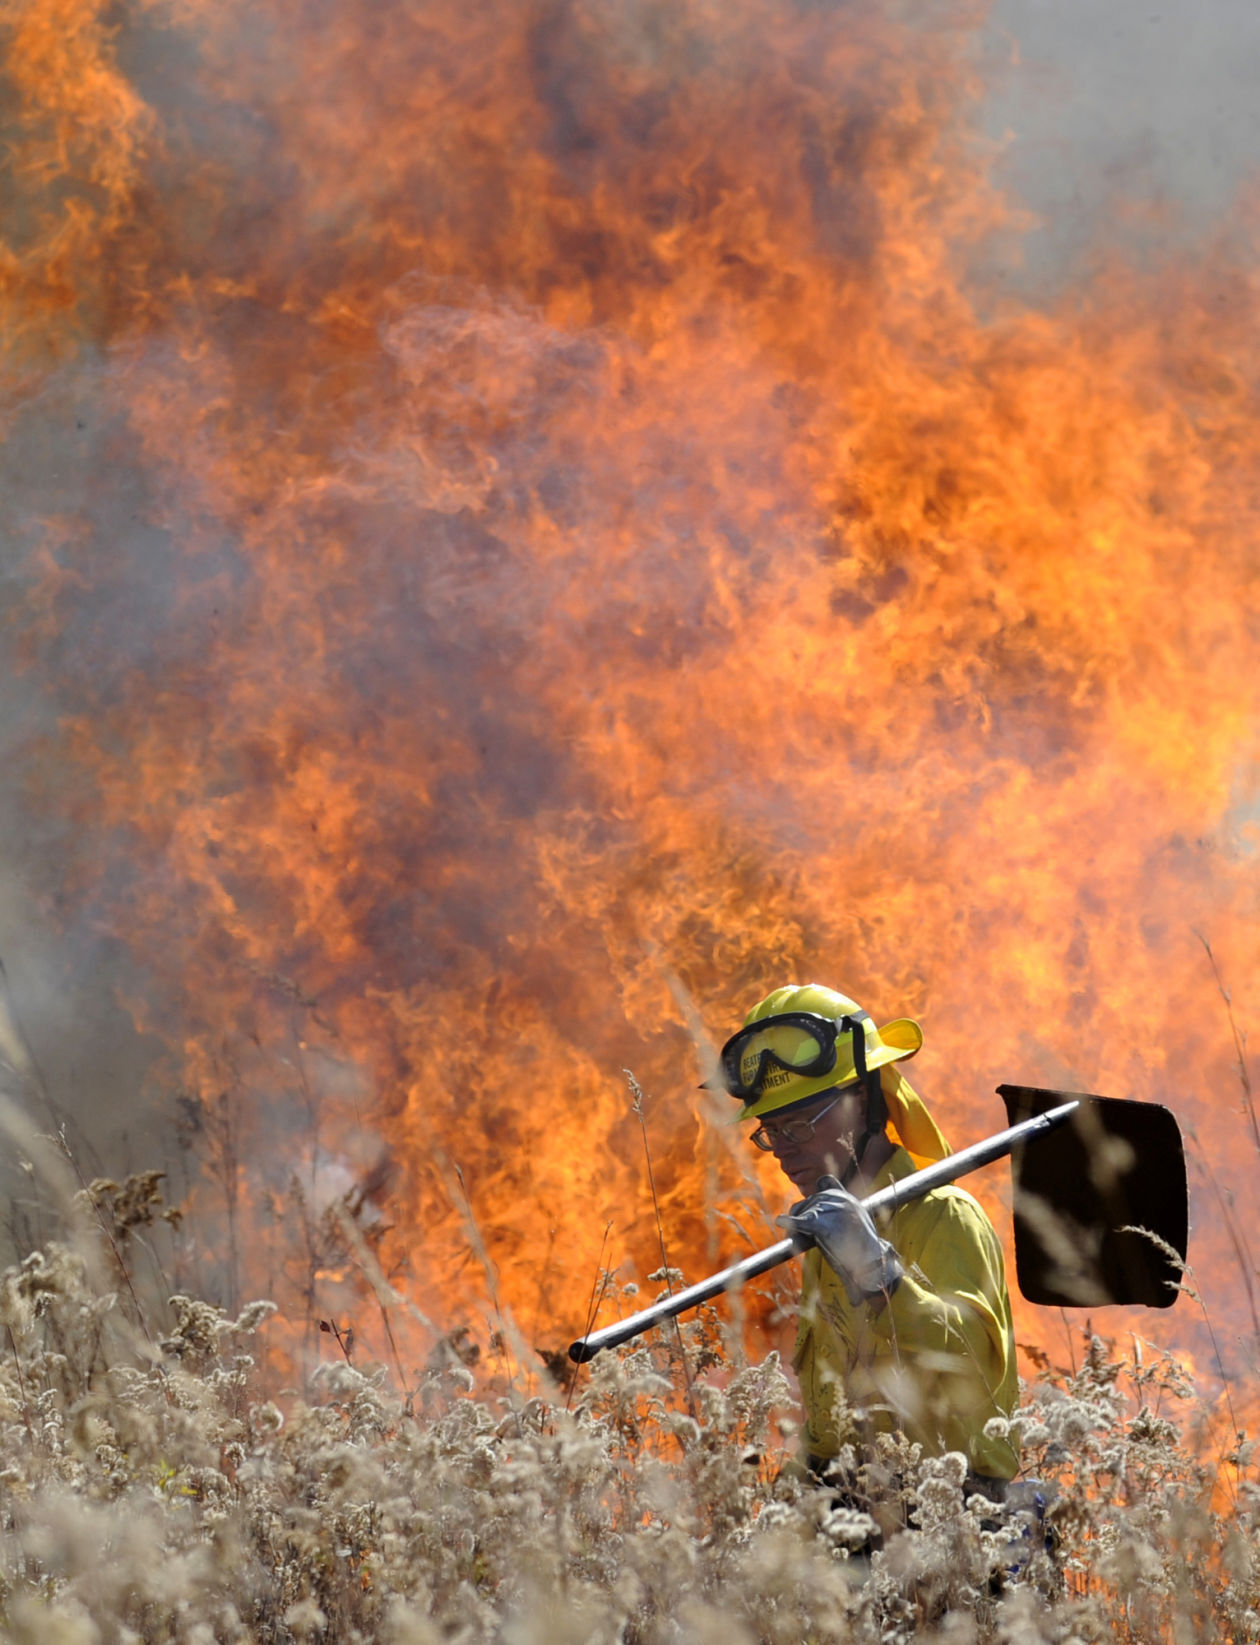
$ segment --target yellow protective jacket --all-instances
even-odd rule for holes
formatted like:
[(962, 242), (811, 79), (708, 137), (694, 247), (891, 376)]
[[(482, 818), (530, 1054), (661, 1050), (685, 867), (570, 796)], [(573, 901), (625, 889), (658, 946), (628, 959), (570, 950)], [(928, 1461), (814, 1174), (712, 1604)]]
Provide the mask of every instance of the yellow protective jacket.
[[(1000, 1244), (984, 1211), (969, 1193), (953, 1185), (936, 1190), (877, 1221), (881, 1236), (891, 1242), (905, 1269), (904, 1277), (887, 1302), (850, 1304), (842, 1282), (815, 1248), (804, 1255), (802, 1308), (794, 1361), (808, 1418), (804, 1439), (805, 1452), (814, 1459), (834, 1457), (844, 1443), (861, 1444), (875, 1433), (899, 1431), (932, 1455), (961, 1450), (975, 1473), (1006, 1479), (1014, 1476), (1019, 1460), (1010, 1441), (986, 1437), (983, 1426), (994, 1416), (1009, 1416), (1017, 1404), (1018, 1386), (1011, 1311)], [(876, 1190), (911, 1173), (916, 1166), (904, 1149), (898, 1148), (872, 1184)]]

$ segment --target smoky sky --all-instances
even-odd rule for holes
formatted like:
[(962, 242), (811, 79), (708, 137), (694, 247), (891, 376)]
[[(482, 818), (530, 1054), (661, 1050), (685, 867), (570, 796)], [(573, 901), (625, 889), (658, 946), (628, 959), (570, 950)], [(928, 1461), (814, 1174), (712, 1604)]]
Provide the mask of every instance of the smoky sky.
[(1249, 0), (1168, 0), (1099, 4), (1095, 0), (995, 0), (985, 37), (990, 64), (981, 119), (986, 132), (1007, 145), (995, 174), (1009, 195), (1029, 208), (1038, 220), (1022, 241), (1023, 264), (1009, 276), (1029, 294), (1045, 293), (1066, 279), (1087, 280), (1092, 261), (1119, 241), (1140, 256), (1157, 259), (1188, 239), (1214, 232), (1241, 190), (1253, 183), (1260, 158), (1260, 10)]

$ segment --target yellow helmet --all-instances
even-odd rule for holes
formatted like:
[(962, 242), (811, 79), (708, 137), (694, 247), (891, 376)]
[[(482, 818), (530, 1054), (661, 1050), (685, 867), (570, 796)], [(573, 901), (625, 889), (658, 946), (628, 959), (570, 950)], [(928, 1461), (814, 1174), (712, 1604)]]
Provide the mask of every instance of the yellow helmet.
[(738, 1120), (762, 1116), (805, 1100), (821, 1091), (853, 1084), (883, 1066), (914, 1055), (923, 1045), (920, 1025), (908, 1019), (899, 1019), (880, 1028), (853, 1000), (835, 990), (815, 984), (780, 987), (757, 1004), (748, 1015), (743, 1028), (726, 1043), (721, 1052), (722, 1081), (729, 1093), (743, 1102)]

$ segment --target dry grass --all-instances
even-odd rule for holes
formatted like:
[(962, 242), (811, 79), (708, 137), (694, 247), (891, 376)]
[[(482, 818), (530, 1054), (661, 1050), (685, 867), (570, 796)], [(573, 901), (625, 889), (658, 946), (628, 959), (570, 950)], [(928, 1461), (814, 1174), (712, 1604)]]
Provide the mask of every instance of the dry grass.
[[(328, 1641), (390, 1645), (691, 1645), (890, 1645), (911, 1639), (1020, 1645), (1042, 1642), (1260, 1641), (1260, 1483), (1250, 1442), (1206, 1407), (1174, 1357), (1140, 1350), (1121, 1356), (1087, 1336), (1071, 1372), (1042, 1360), (1015, 1419), (1027, 1473), (1047, 1484), (1056, 1552), (980, 1498), (964, 1499), (962, 1457), (931, 1459), (894, 1440), (853, 1473), (887, 1531), (881, 1550), (863, 1553), (873, 1522), (795, 1467), (793, 1391), (775, 1356), (753, 1366), (725, 1347), (713, 1310), (599, 1358), (566, 1390), (515, 1340), (510, 1378), (502, 1355), (480, 1363), (457, 1330), (418, 1369), (403, 1361), (389, 1318), (407, 1312), (351, 1226), (341, 1231), (363, 1279), (364, 1319), (380, 1313), (388, 1364), (361, 1363), (349, 1322), (277, 1319), (270, 1301), (228, 1310), (175, 1289), (178, 1214), (164, 1204), (161, 1173), (78, 1184), (63, 1141), (40, 1136), (0, 1097), (0, 1131), (42, 1188), (38, 1246), (0, 1275), (0, 1637), (28, 1645)], [(324, 1344), (329, 1356), (299, 1387), (279, 1388), (267, 1339)], [(675, 1285), (683, 1276), (666, 1267), (652, 1279)]]
[(132, 1255), (126, 1236), (146, 1226), (143, 1180), (95, 1188), (98, 1209), (115, 1208), (95, 1264), (70, 1242), (49, 1241), (0, 1280), (0, 1616), (5, 1638), (44, 1645), (115, 1641), (501, 1642), (522, 1645), (864, 1641), (1254, 1640), (1260, 1637), (1260, 1495), (1248, 1445), (1214, 1453), (1212, 1426), (1173, 1360), (1122, 1361), (1092, 1338), (1073, 1377), (1043, 1369), (1018, 1418), (1029, 1469), (1056, 1486), (1057, 1559), (1014, 1552), (1010, 1528), (993, 1529), (989, 1505), (961, 1497), (962, 1459), (927, 1460), (891, 1443), (877, 1461), (916, 1520), (869, 1560), (853, 1555), (870, 1526), (790, 1466), (791, 1390), (775, 1358), (744, 1368), (729, 1364), (708, 1319), (684, 1326), (696, 1414), (684, 1410), (673, 1337), (598, 1358), (572, 1398), (479, 1385), (455, 1353), (436, 1356), (402, 1397), (385, 1368), (329, 1360), (299, 1393), (268, 1394), (256, 1363), (272, 1306), (256, 1302), (234, 1316), (197, 1298), (175, 1297), (145, 1331), (114, 1261)]

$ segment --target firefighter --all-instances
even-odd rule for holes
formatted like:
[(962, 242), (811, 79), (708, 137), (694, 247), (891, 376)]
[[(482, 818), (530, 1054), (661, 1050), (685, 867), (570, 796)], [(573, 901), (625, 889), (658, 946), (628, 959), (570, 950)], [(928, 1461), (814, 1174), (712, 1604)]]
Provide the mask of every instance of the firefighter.
[(794, 1361), (807, 1418), (803, 1444), (810, 1469), (826, 1477), (845, 1446), (866, 1457), (874, 1434), (899, 1431), (930, 1455), (961, 1451), (969, 1464), (968, 1487), (1000, 1500), (1019, 1460), (1000, 1423), (986, 1434), (990, 1419), (1011, 1416), (1018, 1392), (1011, 1311), (1000, 1244), (982, 1207), (957, 1185), (942, 1187), (882, 1218), (871, 1218), (860, 1198), (951, 1152), (948, 1144), (897, 1064), (919, 1051), (923, 1037), (917, 1024), (904, 1018), (880, 1028), (853, 1000), (829, 988), (812, 984), (781, 987), (758, 1004), (721, 1052), (722, 1082), (742, 1104), (738, 1119), (758, 1122), (750, 1140), (775, 1158), (803, 1197), (779, 1222), (812, 1246), (803, 1257), (802, 1305)]

